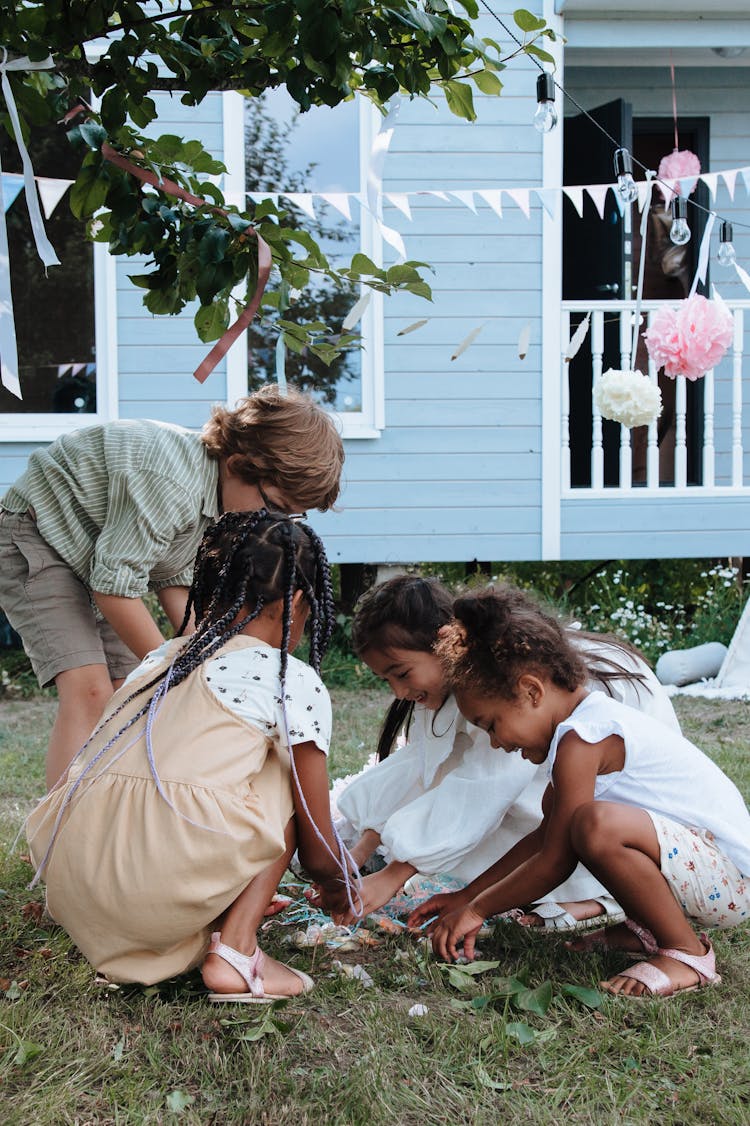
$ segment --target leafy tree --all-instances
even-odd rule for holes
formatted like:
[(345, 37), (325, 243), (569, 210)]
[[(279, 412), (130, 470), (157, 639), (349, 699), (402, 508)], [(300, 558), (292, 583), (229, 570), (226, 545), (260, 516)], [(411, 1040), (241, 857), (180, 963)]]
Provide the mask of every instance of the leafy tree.
[[(447, 0), (149, 0), (18, 0), (0, 5), (0, 39), (10, 59), (51, 60), (50, 68), (11, 72), (10, 78), (25, 133), (61, 120), (74, 106), (85, 107), (70, 129), (71, 140), (80, 147), (80, 167), (69, 198), (74, 215), (86, 222), (90, 237), (108, 243), (111, 253), (147, 256), (151, 269), (132, 280), (145, 289), (144, 303), (153, 313), (176, 313), (197, 296), (196, 328), (202, 340), (217, 339), (229, 323), (233, 289), (244, 281), (254, 293), (257, 275), (257, 245), (251, 226), (269, 245), (281, 284), (265, 295), (263, 308), (285, 314), (286, 293), (305, 290), (313, 276), (335, 284), (363, 282), (385, 293), (404, 289), (430, 298), (430, 288), (419, 273), (420, 263), (405, 263), (384, 271), (359, 253), (347, 269), (333, 270), (317, 241), (290, 211), (266, 201), (245, 211), (227, 205), (211, 179), (224, 168), (194, 140), (142, 132), (157, 120), (156, 91), (177, 93), (186, 105), (197, 105), (211, 91), (240, 90), (250, 99), (283, 85), (303, 112), (313, 105), (334, 106), (355, 95), (367, 96), (380, 108), (396, 94), (425, 97), (440, 86), (453, 113), (473, 120), (472, 83), (485, 94), (501, 93), (500, 73), (511, 57), (523, 51), (550, 60), (539, 44), (554, 32), (523, 8), (514, 15), (524, 41), (504, 55), (497, 41), (475, 37), (472, 22), (478, 16), (477, 0), (457, 0), (465, 14), (455, 15)], [(352, 342), (351, 336), (325, 339), (326, 326), (280, 315), (277, 323), (291, 349), (305, 349), (325, 363)], [(147, 186), (105, 157), (106, 146), (208, 202), (195, 207), (165, 192)], [(7, 114), (0, 118), (10, 132)]]

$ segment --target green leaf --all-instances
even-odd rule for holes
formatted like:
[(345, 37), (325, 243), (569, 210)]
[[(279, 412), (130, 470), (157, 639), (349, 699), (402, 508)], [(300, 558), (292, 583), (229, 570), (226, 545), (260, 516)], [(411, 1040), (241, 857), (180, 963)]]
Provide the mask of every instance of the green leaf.
[(113, 1048), (112, 1053), (112, 1058), (114, 1062), (120, 1062), (123, 1056), (125, 1045), (125, 1038), (123, 1035)]
[(534, 15), (528, 10), (521, 8), (513, 12), (513, 17), (516, 24), (521, 30), (528, 33), (540, 31), (546, 26), (546, 21)]
[(469, 976), (473, 976), (497, 969), (500, 964), (500, 961), (475, 960), (477, 961), (470, 962), (452, 967), (461, 973)]
[(468, 83), (452, 80), (443, 84), (448, 107), (454, 115), (470, 121), (476, 120), (476, 114), (473, 104), (473, 97), (471, 88)]
[(486, 69), (472, 76), (474, 81), (478, 88), (483, 94), (496, 96), (501, 94), (503, 86), (496, 74)]
[(194, 321), (200, 339), (204, 342), (215, 340), (221, 337), (229, 324), (229, 313), (227, 301), (216, 301), (210, 304), (202, 305), (195, 314)]
[(77, 218), (82, 219), (90, 217), (105, 203), (110, 185), (109, 179), (100, 170), (93, 166), (84, 164), (76, 180), (71, 189), (69, 199), (71, 210)]
[(505, 1030), (506, 1035), (515, 1039), (523, 1046), (527, 1046), (535, 1042), (537, 1038), (537, 1033), (524, 1022), (511, 1022), (506, 1024)]
[(499, 1081), (493, 1080), (481, 1065), (477, 1065), (475, 1073), (480, 1085), (491, 1090), (500, 1091), (513, 1090), (513, 1084), (506, 1081)]
[(95, 151), (99, 151), (102, 145), (107, 139), (107, 133), (103, 126), (93, 121), (88, 121), (81, 124), (79, 128), (80, 134), (88, 146)]
[(174, 1113), (181, 1113), (195, 1102), (195, 1097), (182, 1090), (174, 1090), (166, 1097), (166, 1104), (168, 1109)]
[(359, 252), (354, 254), (350, 266), (351, 272), (356, 275), (369, 274), (377, 276), (381, 273), (373, 261), (363, 253)]
[(549, 981), (532, 990), (527, 989), (517, 994), (514, 999), (514, 1003), (520, 1010), (532, 1012), (541, 1016), (545, 1015), (550, 1005), (552, 998), (552, 985)]
[(561, 987), (561, 992), (579, 1001), (590, 1009), (597, 1009), (601, 1007), (604, 1001), (604, 997), (598, 990), (570, 984), (566, 984)]
[(529, 43), (525, 48), (526, 53), (533, 55), (542, 61), (550, 63), (554, 65), (556, 61), (554, 56), (533, 43)]
[(44, 1047), (37, 1043), (25, 1040), (20, 1040), (15, 1054), (11, 1062), (17, 1066), (21, 1067), (44, 1052)]

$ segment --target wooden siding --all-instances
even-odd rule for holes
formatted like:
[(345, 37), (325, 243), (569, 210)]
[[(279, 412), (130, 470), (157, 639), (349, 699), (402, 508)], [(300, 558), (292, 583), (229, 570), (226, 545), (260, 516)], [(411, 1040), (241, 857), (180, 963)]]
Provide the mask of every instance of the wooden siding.
[[(502, 220), (477, 196), (477, 215), (456, 200), (411, 197), (412, 223), (395, 208), (385, 206), (384, 221), (402, 233), (409, 257), (432, 264), (433, 304), (405, 295), (385, 301), (385, 428), (380, 438), (346, 442), (345, 488), (339, 512), (314, 517), (333, 561), (397, 562), (537, 558), (541, 550), (541, 206), (532, 199), (530, 220), (505, 196)], [(475, 94), (478, 121), (472, 124), (453, 117), (438, 96), (436, 105), (403, 103), (385, 164), (384, 191), (405, 192), (541, 185), (543, 143), (530, 123), (535, 107), (536, 68), (526, 60), (517, 60), (500, 76), (505, 86), (499, 100)], [(526, 360), (519, 360), (516, 342), (525, 323), (531, 323), (531, 345)], [(507, 43), (507, 37), (495, 21), (484, 18), (478, 31)], [(451, 355), (466, 336), (481, 324), (481, 333), (468, 350), (452, 362)], [(399, 331), (422, 317), (429, 323), (415, 332), (399, 338)]]

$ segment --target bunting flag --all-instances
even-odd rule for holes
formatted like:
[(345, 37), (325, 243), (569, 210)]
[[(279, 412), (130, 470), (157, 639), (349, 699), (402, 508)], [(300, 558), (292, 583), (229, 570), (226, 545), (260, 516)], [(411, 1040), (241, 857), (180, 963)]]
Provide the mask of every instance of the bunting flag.
[(707, 186), (711, 194), (712, 202), (715, 201), (717, 192), (718, 182), (718, 173), (713, 173), (705, 172), (707, 173), (702, 173), (700, 178)]
[(503, 216), (502, 207), (502, 192), (498, 189), (482, 189), (477, 193), (502, 220)]
[(313, 193), (284, 193), (286, 199), (305, 213), (315, 222), (316, 216), (313, 199)]
[(450, 194), (452, 196), (461, 202), (475, 214), (477, 214), (477, 209), (474, 200), (474, 192), (471, 190), (452, 190)]
[(403, 213), (410, 222), (412, 217), (408, 193), (386, 193), (384, 198)]
[(731, 200), (734, 200), (734, 196), (736, 183), (736, 179), (738, 172), (737, 168), (724, 171), (720, 174), (726, 185)]
[(592, 200), (598, 212), (600, 219), (604, 219), (605, 206), (606, 196), (609, 190), (609, 185), (589, 185), (584, 189)]
[(349, 193), (343, 193), (337, 192), (335, 193), (320, 193), (320, 198), (327, 202), (347, 219), (351, 221), (352, 217), (349, 199), (350, 199)]
[(3, 210), (7, 212), (10, 208), (23, 188), (24, 184), (23, 176), (17, 174), (3, 173), (2, 180)]
[(579, 217), (582, 218), (583, 214), (583, 186), (564, 186), (562, 189), (563, 193), (567, 196), (575, 208)]
[(526, 188), (513, 188), (511, 189), (504, 189), (506, 193), (517, 205), (528, 219), (530, 216), (530, 189)]
[(37, 185), (45, 218), (50, 218), (64, 195), (74, 181), (70, 180), (61, 180), (44, 177), (37, 177)]
[(557, 218), (560, 193), (556, 188), (543, 188), (541, 189), (535, 189), (535, 193), (539, 199), (544, 209), (553, 221)]

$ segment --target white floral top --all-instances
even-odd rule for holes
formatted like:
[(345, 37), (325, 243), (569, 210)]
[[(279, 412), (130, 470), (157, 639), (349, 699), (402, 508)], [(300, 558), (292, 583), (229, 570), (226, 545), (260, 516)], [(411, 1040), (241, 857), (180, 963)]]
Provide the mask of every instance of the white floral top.
[[(206, 662), (203, 670), (207, 685), (223, 705), (282, 744), (286, 743), (280, 684), (280, 651), (259, 642), (257, 645), (228, 651)], [(319, 677), (311, 667), (290, 655), (288, 659), (284, 700), (291, 744), (295, 745), (310, 741), (327, 755), (331, 743), (332, 712), (329, 694)], [(158, 663), (164, 656), (163, 646), (147, 655), (129, 679), (148, 670), (148, 665)]]

